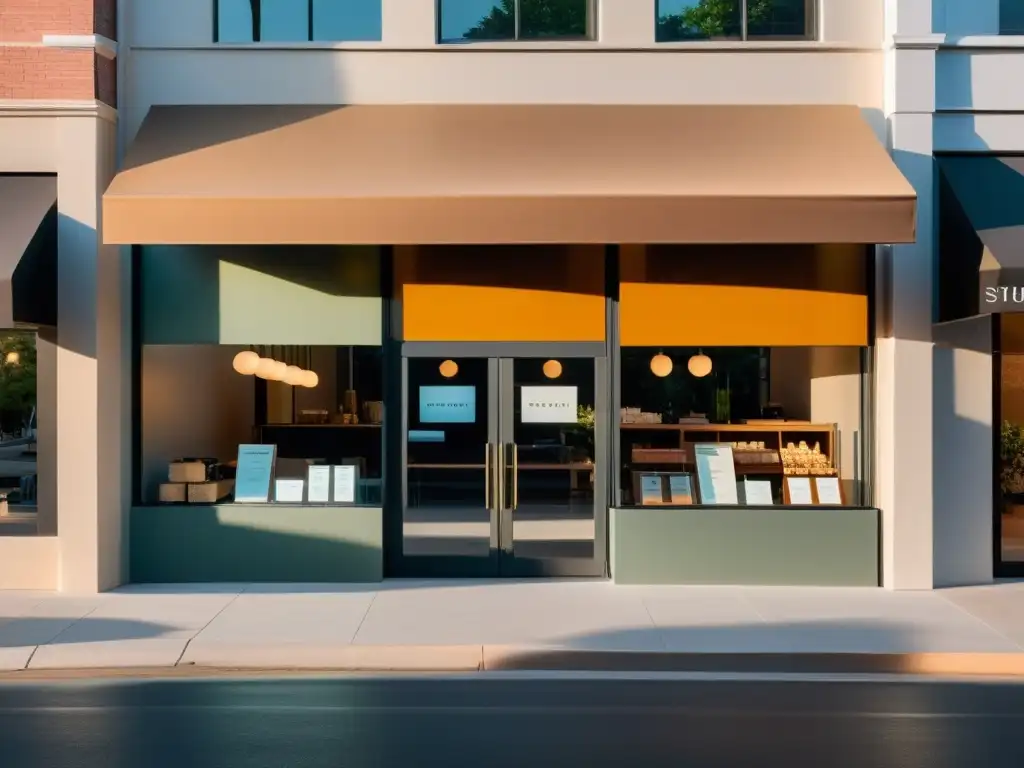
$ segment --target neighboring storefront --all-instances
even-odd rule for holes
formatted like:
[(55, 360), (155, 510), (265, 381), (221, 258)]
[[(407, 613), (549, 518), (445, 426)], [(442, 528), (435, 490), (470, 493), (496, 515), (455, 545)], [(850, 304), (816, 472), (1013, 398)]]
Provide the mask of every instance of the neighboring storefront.
[(131, 581), (374, 581), (385, 575), (609, 575), (620, 583), (880, 584), (882, 524), (874, 499), (875, 244), (913, 242), (916, 196), (855, 106), (450, 106), (160, 107), (151, 109), (104, 198), (103, 240), (132, 248), (136, 305), (134, 481), (130, 529)]

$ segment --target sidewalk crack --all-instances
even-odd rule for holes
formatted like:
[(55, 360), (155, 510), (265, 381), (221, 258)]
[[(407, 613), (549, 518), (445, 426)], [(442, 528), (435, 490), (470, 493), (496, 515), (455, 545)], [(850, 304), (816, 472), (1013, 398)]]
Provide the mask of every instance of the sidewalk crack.
[(215, 613), (211, 618), (190, 637), (186, 641), (180, 654), (173, 666), (178, 667), (192, 641), (214, 621), (240, 597), (244, 590), (238, 592)]
[(349, 645), (353, 645), (363, 625), (379, 594), (379, 591), (375, 591), (372, 596), (370, 601), (366, 609), (350, 639)]
[(641, 598), (640, 601), (643, 608), (648, 617), (652, 627), (655, 631), (656, 636), (663, 651), (667, 651), (670, 650), (661, 629), (655, 620), (644, 598)]
[(943, 595), (936, 595), (947, 604), (953, 607), (973, 620), (991, 631), (998, 636), (1019, 649), (1024, 650), (1024, 645), (1006, 634), (1002, 631), (964, 607)]

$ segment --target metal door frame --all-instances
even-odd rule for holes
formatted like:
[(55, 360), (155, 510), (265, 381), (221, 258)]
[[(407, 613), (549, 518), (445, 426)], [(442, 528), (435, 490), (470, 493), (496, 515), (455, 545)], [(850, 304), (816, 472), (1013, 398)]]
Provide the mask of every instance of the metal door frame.
[[(391, 490), (386, 497), (385, 514), (390, 520), (385, 546), (390, 550), (393, 575), (409, 577), (607, 576), (608, 548), (608, 519), (611, 487), (611, 426), (608, 422), (606, 405), (611, 391), (606, 343), (488, 342), (403, 342), (401, 346), (399, 419), (401, 432), (393, 466)], [(488, 359), (488, 445), (499, 445), (503, 439), (512, 435), (514, 404), (514, 361), (518, 358), (585, 358), (594, 360), (596, 425), (595, 439), (594, 519), (595, 523), (594, 556), (590, 559), (573, 558), (533, 559), (518, 557), (502, 548), (504, 543), (511, 551), (512, 511), (497, 503), (491, 513), (491, 544), (489, 557), (476, 557), (453, 555), (405, 555), (402, 551), (404, 535), (404, 515), (408, 505), (408, 358), (467, 358)]]

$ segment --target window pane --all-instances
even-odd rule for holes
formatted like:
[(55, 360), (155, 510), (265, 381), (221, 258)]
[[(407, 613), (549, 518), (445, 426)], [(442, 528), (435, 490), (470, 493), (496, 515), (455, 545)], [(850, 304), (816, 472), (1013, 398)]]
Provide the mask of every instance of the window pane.
[(657, 42), (664, 42), (741, 37), (741, 0), (658, 0), (657, 8), (658, 12), (656, 38)]
[(13, 533), (35, 519), (25, 514), (35, 513), (37, 500), (36, 421), (37, 370), (36, 339), (35, 334), (6, 331), (0, 336), (0, 504), (6, 503), (8, 515), (0, 518), (0, 534)]
[[(691, 443), (720, 443), (731, 448), (739, 500), (753, 506), (786, 503), (785, 478), (811, 478), (797, 483), (818, 488), (820, 504), (834, 503), (837, 489), (844, 504), (860, 505), (867, 499), (858, 451), (858, 435), (863, 435), (862, 390), (862, 349), (855, 347), (695, 348), (622, 347), (621, 354), (620, 494), (625, 505), (693, 502), (674, 500), (676, 491), (684, 498), (686, 481), (698, 496), (709, 489), (701, 488), (685, 446)], [(824, 498), (832, 490), (831, 501)]]
[(1000, 0), (1000, 34), (1007, 35), (1024, 35), (1024, 0)]
[(308, 3), (297, 0), (261, 0), (262, 6), (261, 31), (262, 35), (261, 40), (267, 42), (294, 42), (309, 41), (309, 12)]
[(511, 40), (515, 37), (514, 6), (513, 0), (440, 0), (440, 40), (445, 41), (472, 40)]
[(313, 41), (379, 41), (382, 37), (382, 7), (381, 0), (313, 0)]
[(803, 37), (807, 35), (807, 0), (747, 0), (748, 37)]
[(588, 0), (520, 0), (520, 9), (521, 13), (519, 35), (521, 39), (558, 38), (579, 38), (586, 37), (588, 32)]
[(226, 43), (246, 43), (255, 41), (259, 36), (257, 23), (254, 37), (253, 5), (258, 3), (258, 0), (218, 0), (218, 41)]

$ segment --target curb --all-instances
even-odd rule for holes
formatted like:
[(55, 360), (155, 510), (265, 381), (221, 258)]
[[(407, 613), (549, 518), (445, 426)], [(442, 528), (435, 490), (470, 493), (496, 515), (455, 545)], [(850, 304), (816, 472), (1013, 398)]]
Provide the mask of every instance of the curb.
[(36, 665), (0, 672), (0, 678), (67, 675), (162, 676), (261, 673), (269, 674), (349, 672), (376, 673), (471, 673), (506, 672), (649, 673), (860, 675), (900, 675), (930, 677), (1024, 677), (1024, 653), (724, 653), (579, 650), (514, 646), (455, 645), (447, 646), (370, 646), (346, 645), (324, 646), (289, 645), (275, 647), (191, 644), (177, 664), (144, 665), (125, 658), (113, 663), (99, 663), (60, 667), (56, 664)]

